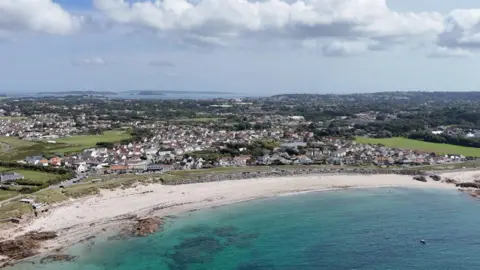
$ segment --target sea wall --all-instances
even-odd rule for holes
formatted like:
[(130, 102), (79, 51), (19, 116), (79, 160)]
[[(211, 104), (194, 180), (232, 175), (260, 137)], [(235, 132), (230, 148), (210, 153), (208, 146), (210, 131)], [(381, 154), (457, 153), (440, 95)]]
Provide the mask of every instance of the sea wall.
[(292, 169), (274, 169), (271, 171), (257, 171), (233, 172), (229, 173), (219, 172), (204, 174), (190, 175), (177, 179), (167, 181), (163, 181), (163, 184), (168, 185), (176, 185), (196, 183), (201, 183), (231, 180), (237, 180), (272, 177), (282, 177), (300, 175), (325, 174), (346, 174), (357, 175), (361, 174), (366, 175), (387, 174), (408, 175), (412, 176), (425, 174), (420, 170), (391, 169), (359, 168), (294, 168)]

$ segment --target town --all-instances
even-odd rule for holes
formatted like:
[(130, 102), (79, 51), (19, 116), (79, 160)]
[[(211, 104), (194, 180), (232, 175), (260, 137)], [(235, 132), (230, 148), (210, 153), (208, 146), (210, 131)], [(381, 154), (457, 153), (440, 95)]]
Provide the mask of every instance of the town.
[[(260, 98), (198, 100), (160, 100), (152, 101), (111, 99), (107, 97), (69, 96), (54, 98), (19, 98), (2, 100), (0, 106), (0, 145), (2, 149), (1, 158), (22, 165), (69, 169), (77, 178), (69, 183), (79, 182), (78, 177), (91, 179), (98, 175), (160, 173), (178, 170), (207, 169), (227, 167), (302, 165), (396, 167), (400, 168), (460, 163), (476, 159), (480, 154), (475, 147), (480, 130), (475, 118), (471, 124), (467, 122), (477, 111), (469, 112), (464, 108), (473, 108), (478, 100), (476, 93), (465, 94), (469, 99), (462, 100), (455, 96), (455, 102), (464, 107), (456, 113), (469, 116), (454, 126), (451, 120), (439, 113), (447, 111), (436, 94), (410, 93), (347, 95), (289, 95)], [(24, 176), (12, 170), (6, 170), (0, 177), (3, 189), (10, 189), (9, 185), (25, 182)], [(388, 143), (390, 139), (423, 142), (425, 147), (397, 147)], [(473, 146), (452, 148), (450, 144), (435, 144), (427, 142), (445, 142), (445, 138), (456, 138), (457, 144)]]

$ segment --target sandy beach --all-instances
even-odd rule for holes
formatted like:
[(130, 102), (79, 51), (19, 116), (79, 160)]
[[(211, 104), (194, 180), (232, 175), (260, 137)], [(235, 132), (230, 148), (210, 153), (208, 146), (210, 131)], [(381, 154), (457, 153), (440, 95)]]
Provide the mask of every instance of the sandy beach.
[(74, 244), (81, 240), (105, 231), (115, 230), (132, 221), (132, 216), (141, 217), (174, 215), (181, 212), (194, 210), (262, 198), (302, 192), (309, 192), (345, 188), (394, 187), (455, 189), (454, 185), (434, 181), (422, 182), (413, 180), (411, 176), (397, 175), (309, 175), (300, 176), (224, 181), (173, 186), (156, 184), (145, 186), (140, 185), (130, 189), (104, 190), (98, 195), (66, 202), (53, 208), (49, 213), (15, 229), (0, 232), (0, 238), (9, 239), (30, 231), (56, 231), (60, 237), (45, 243), (45, 252)]

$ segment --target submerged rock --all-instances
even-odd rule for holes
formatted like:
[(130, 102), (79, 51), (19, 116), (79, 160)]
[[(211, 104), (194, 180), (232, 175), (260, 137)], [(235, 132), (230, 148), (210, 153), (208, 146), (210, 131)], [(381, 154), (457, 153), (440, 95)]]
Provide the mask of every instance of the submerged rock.
[(132, 235), (135, 236), (144, 236), (155, 233), (159, 228), (162, 223), (161, 219), (157, 217), (153, 217), (151, 218), (139, 219), (135, 225), (133, 226)]
[(53, 254), (45, 257), (40, 260), (40, 263), (44, 264), (47, 263), (62, 261), (67, 261), (69, 262), (74, 260), (78, 257), (75, 256), (63, 254)]
[(478, 190), (472, 190), (468, 191), (468, 194), (473, 197), (476, 198), (480, 198), (480, 190), (476, 189)]

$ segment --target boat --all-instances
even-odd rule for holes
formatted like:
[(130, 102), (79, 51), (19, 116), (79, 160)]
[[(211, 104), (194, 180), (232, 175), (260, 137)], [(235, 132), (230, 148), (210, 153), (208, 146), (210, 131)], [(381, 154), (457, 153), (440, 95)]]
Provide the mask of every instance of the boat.
[(419, 241), (423, 244), (427, 244), (426, 240), (422, 239)]

